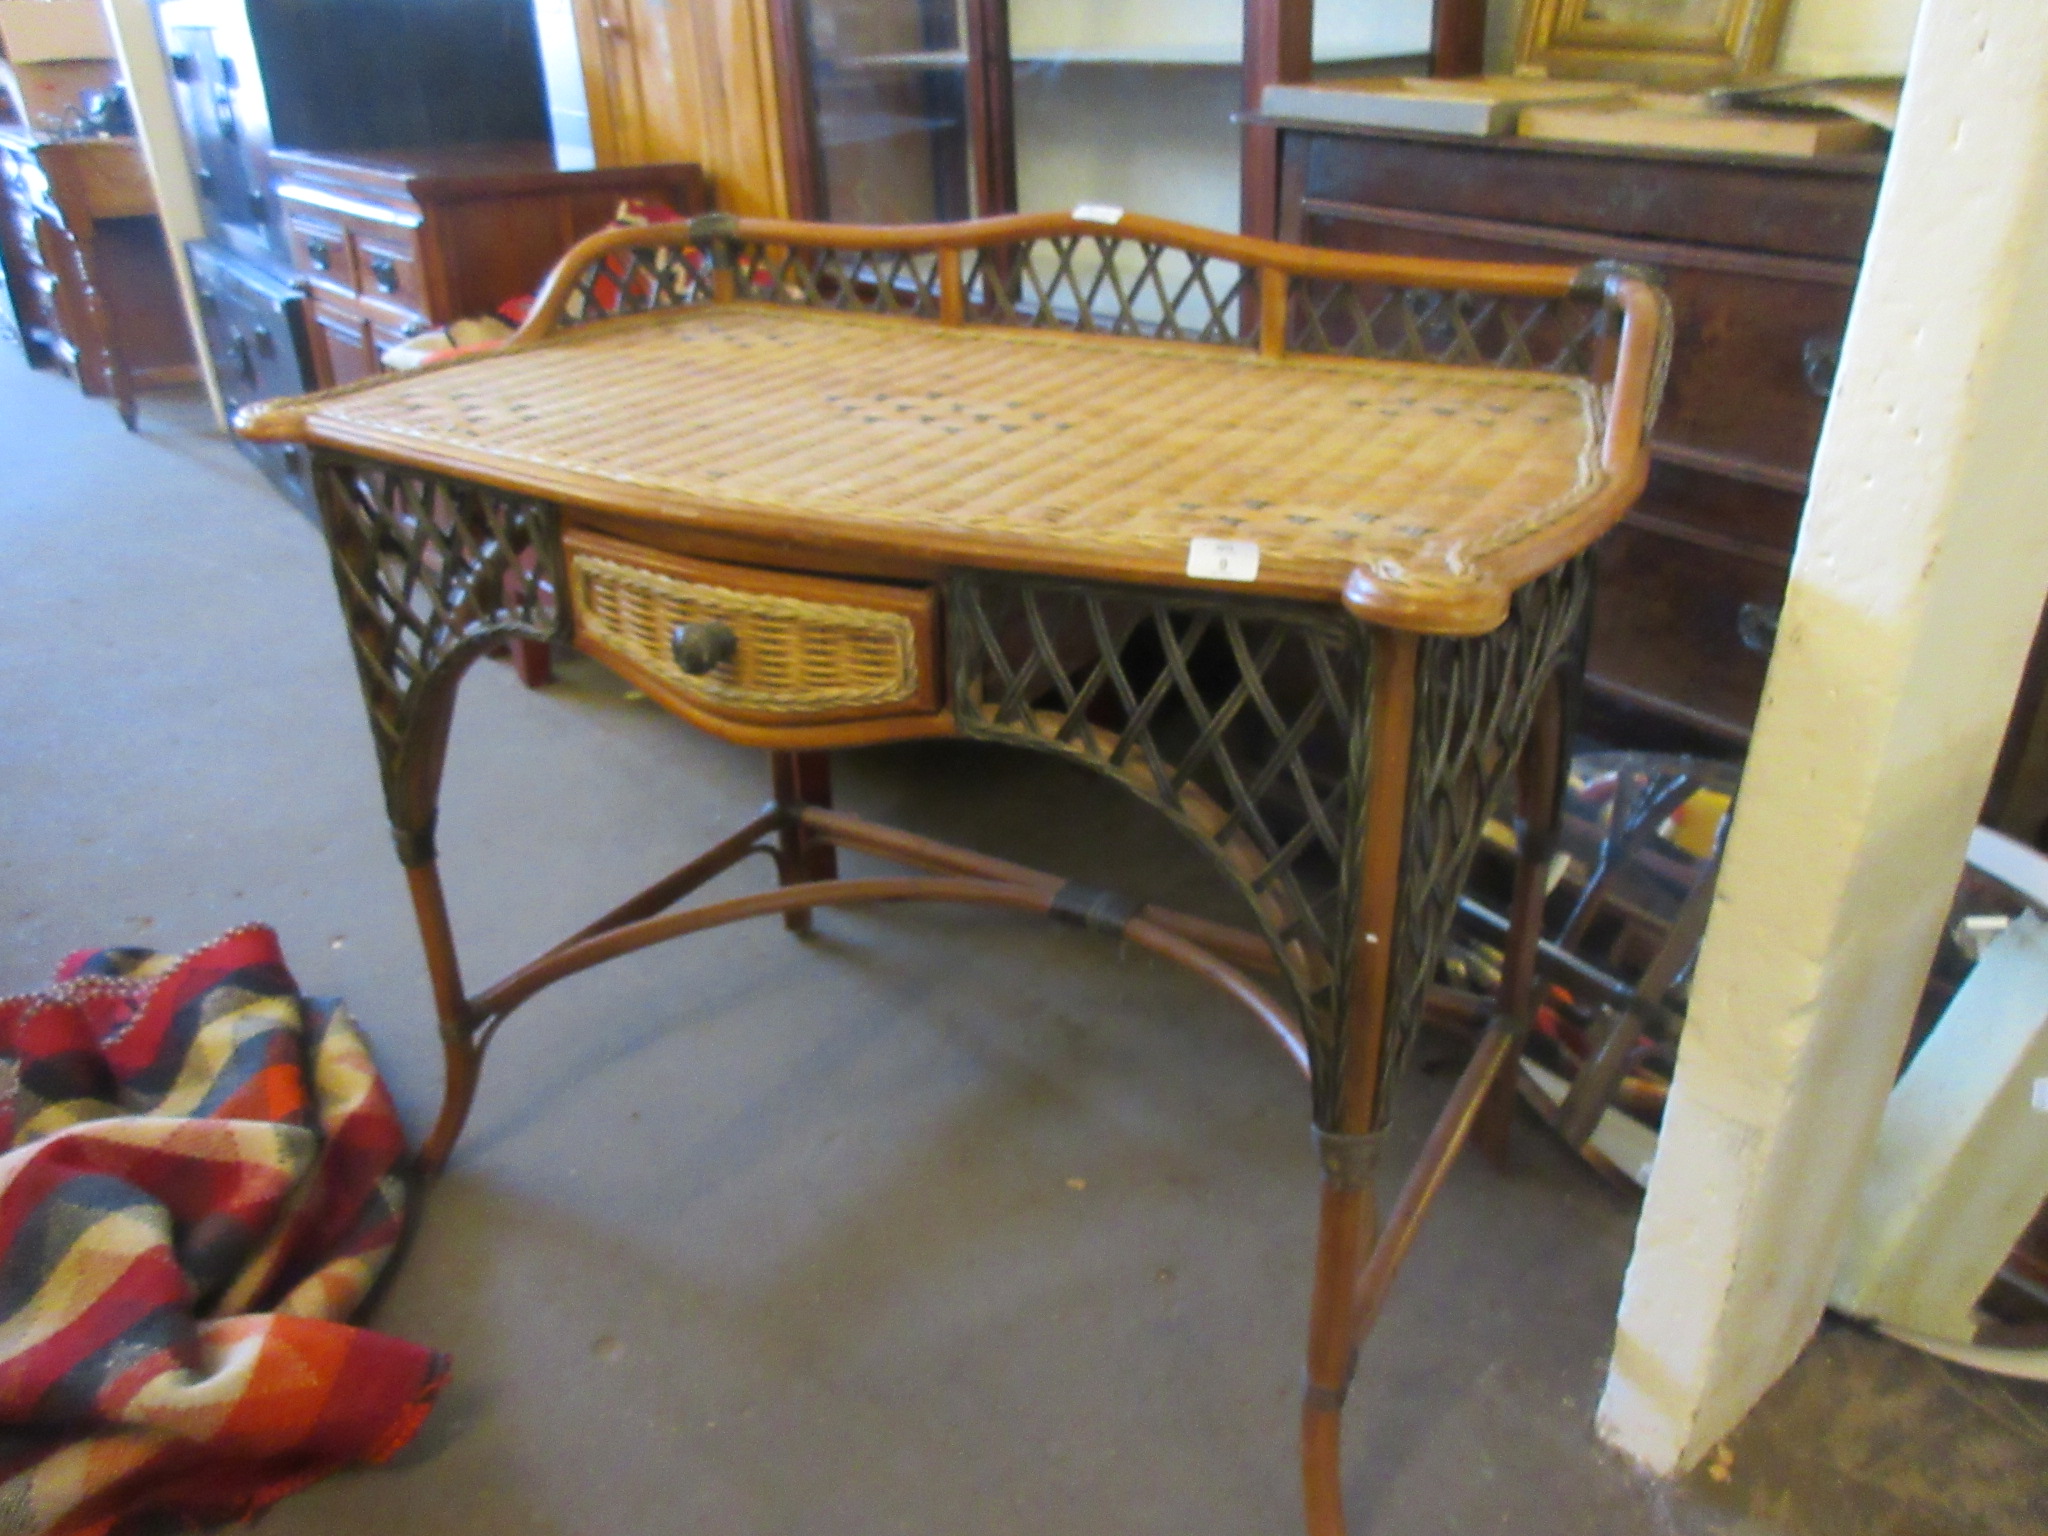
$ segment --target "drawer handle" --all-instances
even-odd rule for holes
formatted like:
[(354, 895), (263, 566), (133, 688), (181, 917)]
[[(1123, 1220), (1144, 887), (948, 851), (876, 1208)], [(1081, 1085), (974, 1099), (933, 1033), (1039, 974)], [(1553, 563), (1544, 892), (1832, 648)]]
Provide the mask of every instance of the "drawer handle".
[(1839, 362), (1841, 346), (1839, 337), (1813, 336), (1805, 341), (1802, 350), (1802, 363), (1805, 380), (1811, 392), (1822, 400), (1830, 397)]
[(387, 294), (397, 292), (399, 285), (399, 275), (397, 265), (391, 258), (379, 256), (371, 258), (370, 267), (372, 275), (379, 290)]
[(333, 254), (331, 245), (325, 240), (315, 237), (307, 237), (306, 245), (309, 261), (316, 270), (326, 272), (331, 271)]
[(1779, 625), (1780, 610), (1762, 603), (1750, 602), (1741, 605), (1738, 610), (1736, 627), (1739, 639), (1745, 648), (1759, 654), (1768, 655), (1774, 647)]
[(693, 677), (704, 676), (732, 659), (738, 648), (738, 635), (729, 625), (719, 622), (688, 622), (675, 626), (671, 635), (671, 650), (676, 663), (682, 672)]

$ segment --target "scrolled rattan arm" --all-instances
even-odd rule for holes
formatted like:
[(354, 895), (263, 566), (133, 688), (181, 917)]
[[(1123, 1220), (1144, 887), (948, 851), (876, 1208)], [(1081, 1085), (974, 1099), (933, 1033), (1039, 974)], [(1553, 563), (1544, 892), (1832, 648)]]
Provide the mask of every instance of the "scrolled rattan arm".
[(1602, 450), (1606, 468), (1615, 473), (1637, 457), (1645, 454), (1668, 374), (1673, 331), (1670, 301), (1657, 276), (1647, 268), (1627, 263), (1600, 260), (1581, 269), (1574, 282), (1574, 292), (1586, 298), (1598, 297), (1621, 321), (1621, 333), (1611, 380), (1612, 392)]

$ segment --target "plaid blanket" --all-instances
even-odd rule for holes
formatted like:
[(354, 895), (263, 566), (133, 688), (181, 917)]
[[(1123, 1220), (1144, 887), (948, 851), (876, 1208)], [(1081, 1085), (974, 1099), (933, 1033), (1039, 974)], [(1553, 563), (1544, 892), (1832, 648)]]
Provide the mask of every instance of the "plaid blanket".
[(270, 929), (247, 926), (181, 958), (125, 948), (71, 956), (51, 989), (0, 1004), (0, 1154), (0, 1533), (157, 1533), (241, 1519), (337, 1468), (386, 1458), (412, 1437), (448, 1373), (445, 1356), (346, 1324), (392, 1253), (403, 1224), (403, 1132), (362, 1039), (339, 1004), (300, 997)]

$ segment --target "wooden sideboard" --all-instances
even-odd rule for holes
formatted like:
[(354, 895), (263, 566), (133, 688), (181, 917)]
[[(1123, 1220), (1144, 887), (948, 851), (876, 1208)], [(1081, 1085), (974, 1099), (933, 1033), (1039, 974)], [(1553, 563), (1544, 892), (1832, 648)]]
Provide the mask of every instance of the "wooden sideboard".
[(381, 351), (430, 327), (492, 312), (508, 298), (534, 290), (574, 241), (611, 221), (622, 198), (654, 200), (687, 215), (707, 206), (703, 177), (695, 165), (649, 165), (569, 172), (556, 170), (551, 149), (542, 143), (339, 154), (279, 150), (272, 155), (277, 197), (295, 271), (307, 285), (314, 368), (323, 386), (349, 382), (379, 372)]
[(1629, 150), (1341, 128), (1267, 119), (1282, 137), (1281, 228), (1284, 238), (1350, 250), (1554, 262), (1611, 258), (1653, 269), (1672, 296), (1676, 321), (1670, 386), (1655, 430), (1652, 478), (1639, 506), (1602, 544), (1589, 687), (1623, 734), (1723, 749), (1744, 745), (1757, 707), (1829, 385), (1877, 195), (1881, 155), (1803, 161)]
[(74, 374), (87, 395), (113, 396), (131, 429), (135, 423), (136, 391), (163, 384), (193, 382), (198, 376), (165, 240), (138, 144), (130, 138), (45, 141), (19, 129), (0, 129), (0, 255), (28, 361), (33, 366), (60, 366)]

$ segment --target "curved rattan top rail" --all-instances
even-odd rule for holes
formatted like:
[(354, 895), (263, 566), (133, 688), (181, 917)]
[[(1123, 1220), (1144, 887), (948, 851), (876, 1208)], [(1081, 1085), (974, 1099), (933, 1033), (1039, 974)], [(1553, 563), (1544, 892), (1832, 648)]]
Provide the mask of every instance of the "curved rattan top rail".
[(1260, 557), (1253, 593), (1345, 603), (1364, 619), (1432, 633), (1482, 633), (1502, 620), (1512, 590), (1582, 549), (1621, 516), (1641, 488), (1669, 328), (1661, 295), (1631, 271), (1459, 263), (1315, 251), (1121, 214), (1021, 216), (941, 226), (860, 227), (711, 218), (592, 236), (565, 256), (519, 335), (497, 353), (255, 408), (239, 422), (246, 435), (352, 451), (614, 513), (845, 555), (907, 550), (948, 565), (1018, 568), (1104, 580), (1185, 585), (1191, 537), (1255, 541)]

